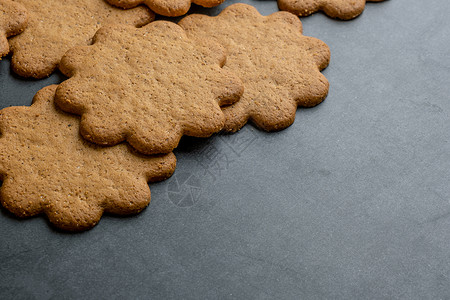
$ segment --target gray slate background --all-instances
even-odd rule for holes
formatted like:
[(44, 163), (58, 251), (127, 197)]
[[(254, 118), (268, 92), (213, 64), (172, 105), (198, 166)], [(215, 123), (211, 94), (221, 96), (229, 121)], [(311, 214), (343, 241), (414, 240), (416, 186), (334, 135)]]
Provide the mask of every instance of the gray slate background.
[[(173, 177), (165, 182), (151, 185), (153, 200), (147, 209), (136, 217), (122, 218), (107, 216), (92, 230), (79, 234), (68, 234), (54, 230), (43, 216), (20, 221), (1, 208), (0, 215), (0, 299), (116, 298), (259, 299), (450, 299), (450, 83), (450, 0), (390, 0), (382, 3), (368, 3), (365, 12), (356, 20), (345, 22), (330, 19), (319, 13), (303, 19), (304, 34), (322, 39), (330, 46), (332, 54), (331, 64), (324, 72), (331, 85), (329, 95), (325, 102), (315, 108), (298, 110), (295, 124), (282, 132), (267, 134), (249, 125), (236, 135), (219, 135), (209, 139), (184, 138), (177, 152), (178, 167)], [(64, 80), (59, 74), (42, 81), (23, 80), (10, 73), (8, 57), (0, 63), (0, 106), (30, 105), (32, 97), (41, 87)], [(277, 11), (276, 1), (247, 0), (265, 14)], [(193, 9), (214, 15), (236, 1), (228, 1), (217, 9)]]

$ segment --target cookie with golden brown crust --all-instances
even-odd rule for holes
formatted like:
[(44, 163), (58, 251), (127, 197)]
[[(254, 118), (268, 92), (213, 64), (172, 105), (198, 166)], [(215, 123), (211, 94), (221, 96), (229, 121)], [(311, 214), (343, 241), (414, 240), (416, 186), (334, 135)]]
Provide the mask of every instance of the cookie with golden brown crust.
[(27, 13), (25, 8), (21, 4), (8, 0), (0, 0), (0, 59), (9, 53), (9, 46), (7, 38), (11, 36), (16, 35), (22, 32), (25, 28), (27, 24)]
[(17, 74), (26, 77), (42, 78), (51, 74), (56, 68), (61, 58), (68, 49), (81, 45), (89, 45), (95, 32), (103, 25), (110, 24), (128, 24), (136, 26), (142, 26), (154, 20), (154, 13), (144, 7), (140, 7), (130, 10), (125, 10), (111, 6), (103, 0), (15, 0), (27, 9), (29, 16), (28, 28), (20, 35), (10, 39), (11, 51), (13, 52), (12, 67)]
[(126, 140), (140, 152), (147, 154), (168, 153), (174, 149), (183, 135), (199, 137), (207, 137), (222, 129), (225, 118), (220, 106), (233, 104), (239, 99), (243, 92), (242, 82), (235, 74), (221, 68), (225, 61), (225, 50), (218, 44), (206, 39), (199, 40), (189, 39), (181, 27), (171, 22), (157, 21), (140, 28), (129, 26), (111, 26), (100, 29), (95, 36), (93, 45), (71, 49), (62, 59), (60, 69), (69, 78), (58, 87), (55, 102), (65, 111), (82, 115), (81, 126), (81, 133), (87, 140), (104, 145), (112, 145)]
[(173, 154), (162, 156), (146, 156), (131, 152), (129, 145), (123, 144), (112, 147), (102, 147), (85, 141), (79, 134), (79, 117), (62, 112), (53, 103), (56, 86), (51, 86), (43, 89), (35, 96), (31, 107), (9, 107), (0, 111), (0, 180), (4, 180), (0, 192), (0, 201), (4, 207), (19, 217), (27, 217), (45, 213), (54, 225), (64, 230), (77, 231), (89, 229), (98, 223), (103, 212), (125, 215), (138, 213), (146, 207), (150, 200), (150, 191), (147, 181), (159, 181), (169, 177), (174, 172), (176, 160)]
[(224, 69), (234, 72), (244, 81), (244, 93), (239, 102), (223, 108), (226, 119), (224, 130), (233, 132), (238, 130), (249, 120), (264, 130), (270, 131), (283, 129), (290, 125), (294, 122), (297, 106), (311, 107), (321, 102), (327, 96), (329, 84), (320, 71), (328, 65), (330, 57), (329, 47), (320, 40), (302, 35), (302, 25), (299, 18), (288, 12), (277, 12), (269, 16), (261, 16), (254, 7), (244, 4), (235, 4), (225, 8), (216, 18), (203, 15), (190, 15), (182, 19), (179, 23), (186, 31), (189, 36), (195, 38), (211, 38), (225, 46), (227, 50), (227, 59)]
[(318, 11), (322, 11), (330, 17), (345, 20), (350, 20), (360, 15), (364, 10), (366, 2), (380, 2), (385, 0), (278, 0), (278, 5), (281, 10), (288, 11), (300, 16), (308, 16)]
[(206, 7), (213, 7), (219, 5), (226, 0), (106, 0), (111, 4), (119, 7), (128, 9), (129, 8), (135, 7), (140, 4), (144, 4), (150, 8), (150, 9), (158, 14), (171, 17), (181, 16), (187, 13), (192, 3)]

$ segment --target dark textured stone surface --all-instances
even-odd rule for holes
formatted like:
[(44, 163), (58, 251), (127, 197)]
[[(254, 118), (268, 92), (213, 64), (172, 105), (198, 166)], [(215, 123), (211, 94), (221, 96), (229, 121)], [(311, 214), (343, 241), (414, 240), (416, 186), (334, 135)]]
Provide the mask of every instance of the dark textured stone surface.
[[(331, 64), (324, 72), (330, 83), (330, 92), (326, 101), (314, 108), (298, 110), (295, 124), (282, 132), (267, 134), (247, 125), (239, 133), (206, 139), (185, 138), (177, 152), (178, 166), (173, 178), (152, 186), (152, 203), (143, 213), (131, 218), (105, 217), (93, 230), (80, 234), (66, 234), (53, 230), (42, 217), (19, 221), (2, 209), (0, 215), (0, 298), (34, 298), (38, 299), (79, 298), (125, 298), (250, 299), (444, 299), (450, 297), (450, 106), (449, 1), (390, 0), (382, 3), (368, 3), (364, 13), (352, 22), (335, 21), (321, 14), (302, 19), (305, 34), (324, 40), (331, 48)], [(29, 104), (34, 93), (41, 87), (60, 80), (54, 76), (46, 81), (24, 81), (11, 76), (7, 59), (0, 63), (0, 92), (1, 106)], [(257, 6), (264, 15), (277, 10), (276, 1), (245, 1)], [(217, 14), (221, 8), (197, 10)], [(227, 0), (221, 7), (235, 2)]]

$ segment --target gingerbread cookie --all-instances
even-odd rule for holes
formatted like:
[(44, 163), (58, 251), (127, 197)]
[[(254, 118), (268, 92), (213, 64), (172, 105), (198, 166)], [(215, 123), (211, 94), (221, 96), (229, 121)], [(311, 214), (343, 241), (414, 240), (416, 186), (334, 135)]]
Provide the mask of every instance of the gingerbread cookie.
[(8, 0), (0, 0), (0, 59), (9, 53), (9, 46), (7, 38), (11, 36), (16, 35), (22, 32), (25, 28), (27, 24), (27, 13), (25, 8), (21, 5), (12, 1)]
[(227, 51), (227, 59), (224, 69), (234, 72), (244, 81), (244, 93), (238, 103), (222, 108), (226, 117), (225, 130), (233, 132), (238, 130), (249, 120), (253, 121), (256, 125), (265, 130), (270, 131), (283, 129), (292, 124), (295, 118), (297, 106), (311, 107), (321, 102), (327, 95), (329, 84), (320, 71), (328, 65), (330, 57), (329, 47), (320, 40), (302, 35), (302, 25), (299, 18), (288, 12), (277, 12), (267, 17), (260, 15), (254, 7), (244, 4), (235, 4), (226, 8), (216, 17), (210, 17), (203, 15), (190, 15), (181, 20), (179, 24), (184, 28), (189, 36), (195, 38), (212, 38), (226, 47)]
[(51, 74), (56, 68), (61, 58), (68, 49), (80, 45), (89, 45), (95, 32), (104, 24), (130, 24), (136, 26), (142, 26), (154, 20), (154, 13), (142, 6), (131, 10), (125, 10), (113, 7), (103, 0), (15, 0), (20, 3), (28, 10), (29, 22), (27, 29), (20, 35), (9, 40), (13, 54), (12, 61), (12, 68), (17, 74), (26, 77), (42, 78)]
[(106, 0), (111, 4), (123, 8), (131, 8), (135, 7), (140, 4), (146, 4), (150, 9), (158, 14), (171, 17), (179, 16), (183, 15), (187, 13), (192, 3), (206, 7), (213, 7), (218, 5), (224, 2), (226, 0)]
[(349, 20), (359, 16), (363, 12), (366, 2), (380, 2), (385, 0), (278, 0), (278, 5), (281, 10), (288, 11), (300, 16), (308, 16), (318, 11), (322, 11), (330, 17), (345, 20)]
[(9, 107), (0, 111), (0, 180), (4, 180), (0, 192), (0, 201), (5, 208), (20, 217), (27, 217), (42, 213), (47, 215), (51, 223), (64, 230), (77, 231), (88, 229), (98, 223), (103, 212), (121, 215), (138, 213), (146, 207), (150, 200), (150, 192), (147, 182), (163, 180), (173, 173), (175, 166), (175, 158), (173, 154), (151, 157), (130, 152), (131, 147), (125, 144), (105, 148), (85, 141), (79, 134), (79, 117), (62, 112), (56, 108), (53, 102), (56, 86), (51, 86), (43, 89), (35, 96), (31, 107)]
[(244, 91), (241, 80), (232, 73), (221, 68), (225, 61), (225, 50), (219, 45), (206, 39), (198, 40), (189, 39), (181, 27), (171, 22), (157, 21), (138, 29), (131, 26), (114, 26), (104, 27), (97, 32), (92, 46), (74, 48), (66, 53), (60, 64), (61, 71), (70, 78), (59, 86), (56, 95), (56, 103), (65, 111), (82, 115), (81, 133), (87, 140), (104, 145), (112, 145), (126, 140), (139, 151), (145, 154), (167, 153), (174, 149), (183, 135), (199, 137), (207, 137), (221, 130), (225, 119), (220, 106), (229, 105), (237, 101)]

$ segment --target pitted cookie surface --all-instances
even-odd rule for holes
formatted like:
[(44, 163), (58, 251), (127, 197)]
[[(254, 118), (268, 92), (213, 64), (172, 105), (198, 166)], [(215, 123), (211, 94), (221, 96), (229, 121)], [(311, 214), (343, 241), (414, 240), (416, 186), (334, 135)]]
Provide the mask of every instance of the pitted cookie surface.
[(79, 117), (60, 111), (54, 104), (55, 85), (43, 89), (36, 94), (31, 107), (9, 107), (0, 111), (0, 179), (4, 182), (0, 189), (0, 201), (4, 207), (19, 217), (27, 217), (45, 213), (56, 227), (71, 231), (79, 231), (91, 228), (97, 224), (104, 212), (122, 215), (138, 213), (148, 205), (150, 200), (150, 190), (147, 182), (164, 180), (174, 172), (176, 160), (172, 153), (162, 156), (146, 156), (130, 151), (131, 147), (123, 143), (113, 147), (102, 147), (85, 141), (79, 134)]

